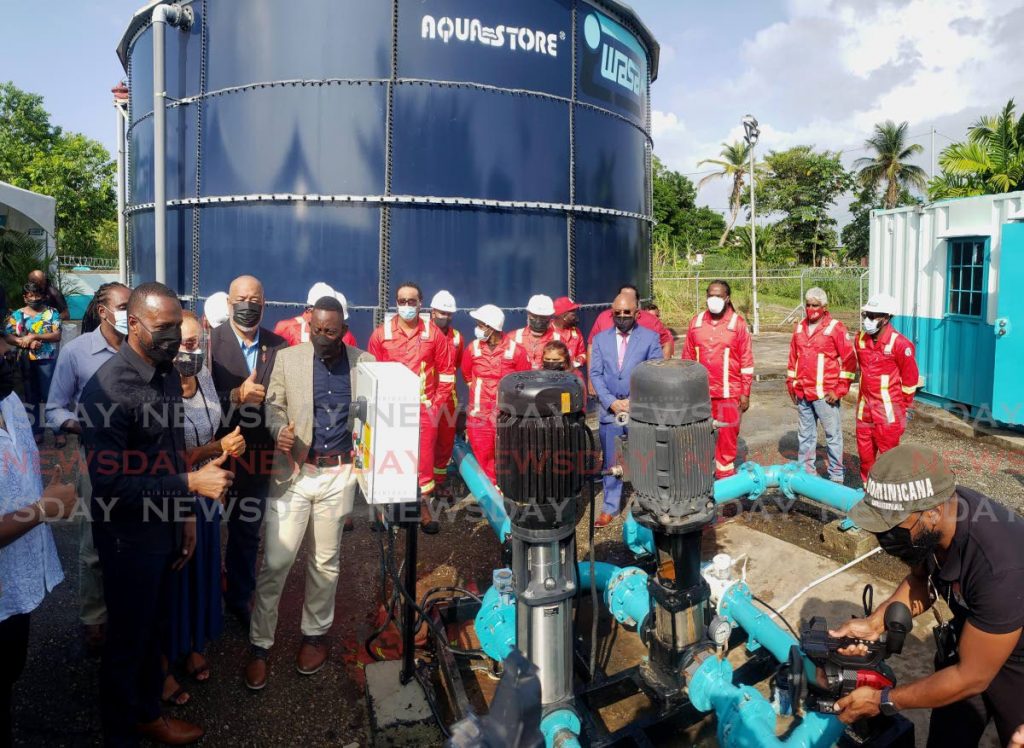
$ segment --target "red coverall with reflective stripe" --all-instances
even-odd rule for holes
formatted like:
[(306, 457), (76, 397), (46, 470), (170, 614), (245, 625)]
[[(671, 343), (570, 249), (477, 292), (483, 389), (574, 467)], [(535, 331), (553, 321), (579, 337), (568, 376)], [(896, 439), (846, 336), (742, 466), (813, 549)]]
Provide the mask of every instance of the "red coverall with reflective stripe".
[(744, 318), (729, 307), (719, 320), (714, 320), (707, 310), (692, 317), (685, 340), (682, 358), (699, 362), (708, 370), (713, 419), (730, 425), (721, 427), (717, 430), (715, 465), (716, 479), (734, 475), (741, 415), (739, 400), (740, 396), (749, 396), (754, 374), (754, 363), (751, 338)]
[(550, 326), (542, 336), (535, 336), (528, 326), (511, 332), (508, 336), (524, 349), (531, 368), (537, 370), (542, 368), (543, 347), (554, 338), (554, 328)]
[[(435, 447), (434, 466), (433, 474), (436, 488), (443, 486), (447, 480), (448, 465), (451, 459), (456, 431), (457, 410), (458, 402), (454, 386), (449, 397), (441, 406), (438, 413), (437, 432)], [(444, 333), (451, 345), (456, 369), (461, 366), (464, 344), (464, 337), (460, 332), (449, 326), (448, 330)]]
[(495, 461), (496, 423), (498, 386), (502, 377), (513, 372), (530, 370), (530, 364), (525, 348), (515, 342), (511, 335), (506, 337), (495, 347), (475, 339), (465, 350), (462, 359), (461, 368), (469, 390), (466, 429), (467, 438), (477, 461), (492, 482), (496, 482)]
[(430, 320), (421, 318), (411, 333), (405, 333), (396, 315), (372, 332), (367, 350), (379, 362), (400, 362), (420, 377), (420, 426), (419, 483), (422, 496), (428, 495), (434, 491), (434, 451), (438, 410), (451, 396), (455, 378), (455, 359), (450, 341)]
[(865, 480), (878, 455), (898, 445), (906, 424), (906, 415), (913, 402), (917, 389), (925, 384), (917, 367), (913, 343), (895, 330), (889, 323), (875, 338), (861, 331), (856, 338), (855, 351), (861, 374), (857, 413), (856, 436), (861, 466), (861, 479)]
[(793, 395), (808, 401), (823, 399), (828, 392), (840, 399), (846, 395), (855, 376), (857, 367), (856, 356), (846, 328), (826, 311), (810, 334), (806, 320), (797, 323), (791, 341), (787, 372), (787, 387)]
[[(286, 339), (289, 346), (295, 346), (309, 341), (310, 334), (308, 321), (304, 315), (279, 321), (272, 332)], [(349, 329), (343, 337), (343, 343), (349, 346), (358, 347), (356, 339)]]

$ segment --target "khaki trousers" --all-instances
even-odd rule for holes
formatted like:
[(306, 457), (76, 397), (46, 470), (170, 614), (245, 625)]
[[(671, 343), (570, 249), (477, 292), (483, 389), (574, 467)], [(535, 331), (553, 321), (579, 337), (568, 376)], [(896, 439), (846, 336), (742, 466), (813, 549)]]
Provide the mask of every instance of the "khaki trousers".
[(318, 468), (304, 463), (283, 497), (268, 499), (265, 521), (264, 556), (257, 583), (249, 638), (253, 645), (267, 649), (272, 647), (278, 619), (278, 607), (285, 583), (309, 524), (312, 519), (311, 545), (308, 555), (301, 629), (304, 636), (324, 635), (333, 623), (336, 592), (340, 568), (340, 547), (345, 516), (352, 510), (356, 485), (356, 479), (351, 465)]

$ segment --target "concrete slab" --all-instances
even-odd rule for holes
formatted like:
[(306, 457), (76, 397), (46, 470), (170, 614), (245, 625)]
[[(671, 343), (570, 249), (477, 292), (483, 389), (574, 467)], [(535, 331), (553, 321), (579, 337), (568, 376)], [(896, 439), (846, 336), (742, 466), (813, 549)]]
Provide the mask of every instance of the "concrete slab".
[(418, 681), (413, 680), (403, 686), (400, 681), (402, 662), (393, 660), (373, 663), (366, 666), (366, 692), (371, 721), (371, 728), (375, 745), (402, 746), (409, 745), (436, 744), (440, 739), (440, 733), (433, 718), (428, 702)]

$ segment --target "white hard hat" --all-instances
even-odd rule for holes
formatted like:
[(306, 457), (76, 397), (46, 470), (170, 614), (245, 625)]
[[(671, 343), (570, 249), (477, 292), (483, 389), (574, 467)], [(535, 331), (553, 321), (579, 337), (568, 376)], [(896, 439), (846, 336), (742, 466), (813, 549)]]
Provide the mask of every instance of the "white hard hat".
[(470, 316), (476, 320), (499, 332), (503, 330), (505, 318), (504, 312), (495, 305), (488, 304), (480, 307), (470, 312)]
[(306, 305), (312, 307), (321, 298), (334, 295), (334, 290), (329, 284), (322, 282), (316, 282), (310, 289), (308, 293)]
[(229, 319), (228, 300), (228, 295), (224, 292), (216, 292), (207, 298), (204, 303), (203, 314), (211, 328), (215, 328), (227, 321)]
[(527, 312), (539, 316), (553, 316), (555, 312), (552, 298), (546, 295), (541, 294), (530, 297), (527, 307)]
[(446, 290), (440, 290), (433, 297), (430, 304), (431, 309), (447, 313), (455, 313), (457, 310), (456, 302), (452, 294)]
[(868, 301), (861, 309), (862, 312), (867, 312), (895, 316), (897, 313), (897, 302), (895, 298), (888, 294), (880, 293), (871, 296)]
[(342, 307), (343, 313), (343, 319), (346, 320), (349, 318), (348, 306), (346, 297), (339, 291), (335, 291), (337, 292), (333, 292), (333, 296), (339, 301)]

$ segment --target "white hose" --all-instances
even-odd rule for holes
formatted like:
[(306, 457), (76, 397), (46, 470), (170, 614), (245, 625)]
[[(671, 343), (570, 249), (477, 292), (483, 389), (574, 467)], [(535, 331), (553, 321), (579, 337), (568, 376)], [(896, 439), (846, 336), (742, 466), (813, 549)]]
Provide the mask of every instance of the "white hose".
[(879, 546), (864, 554), (841, 567), (823, 576), (804, 587), (782, 606), (776, 609), (777, 612), (771, 612), (769, 617), (773, 618), (782, 613), (794, 604), (800, 598), (810, 590), (849, 569), (882, 550), (883, 549)]

